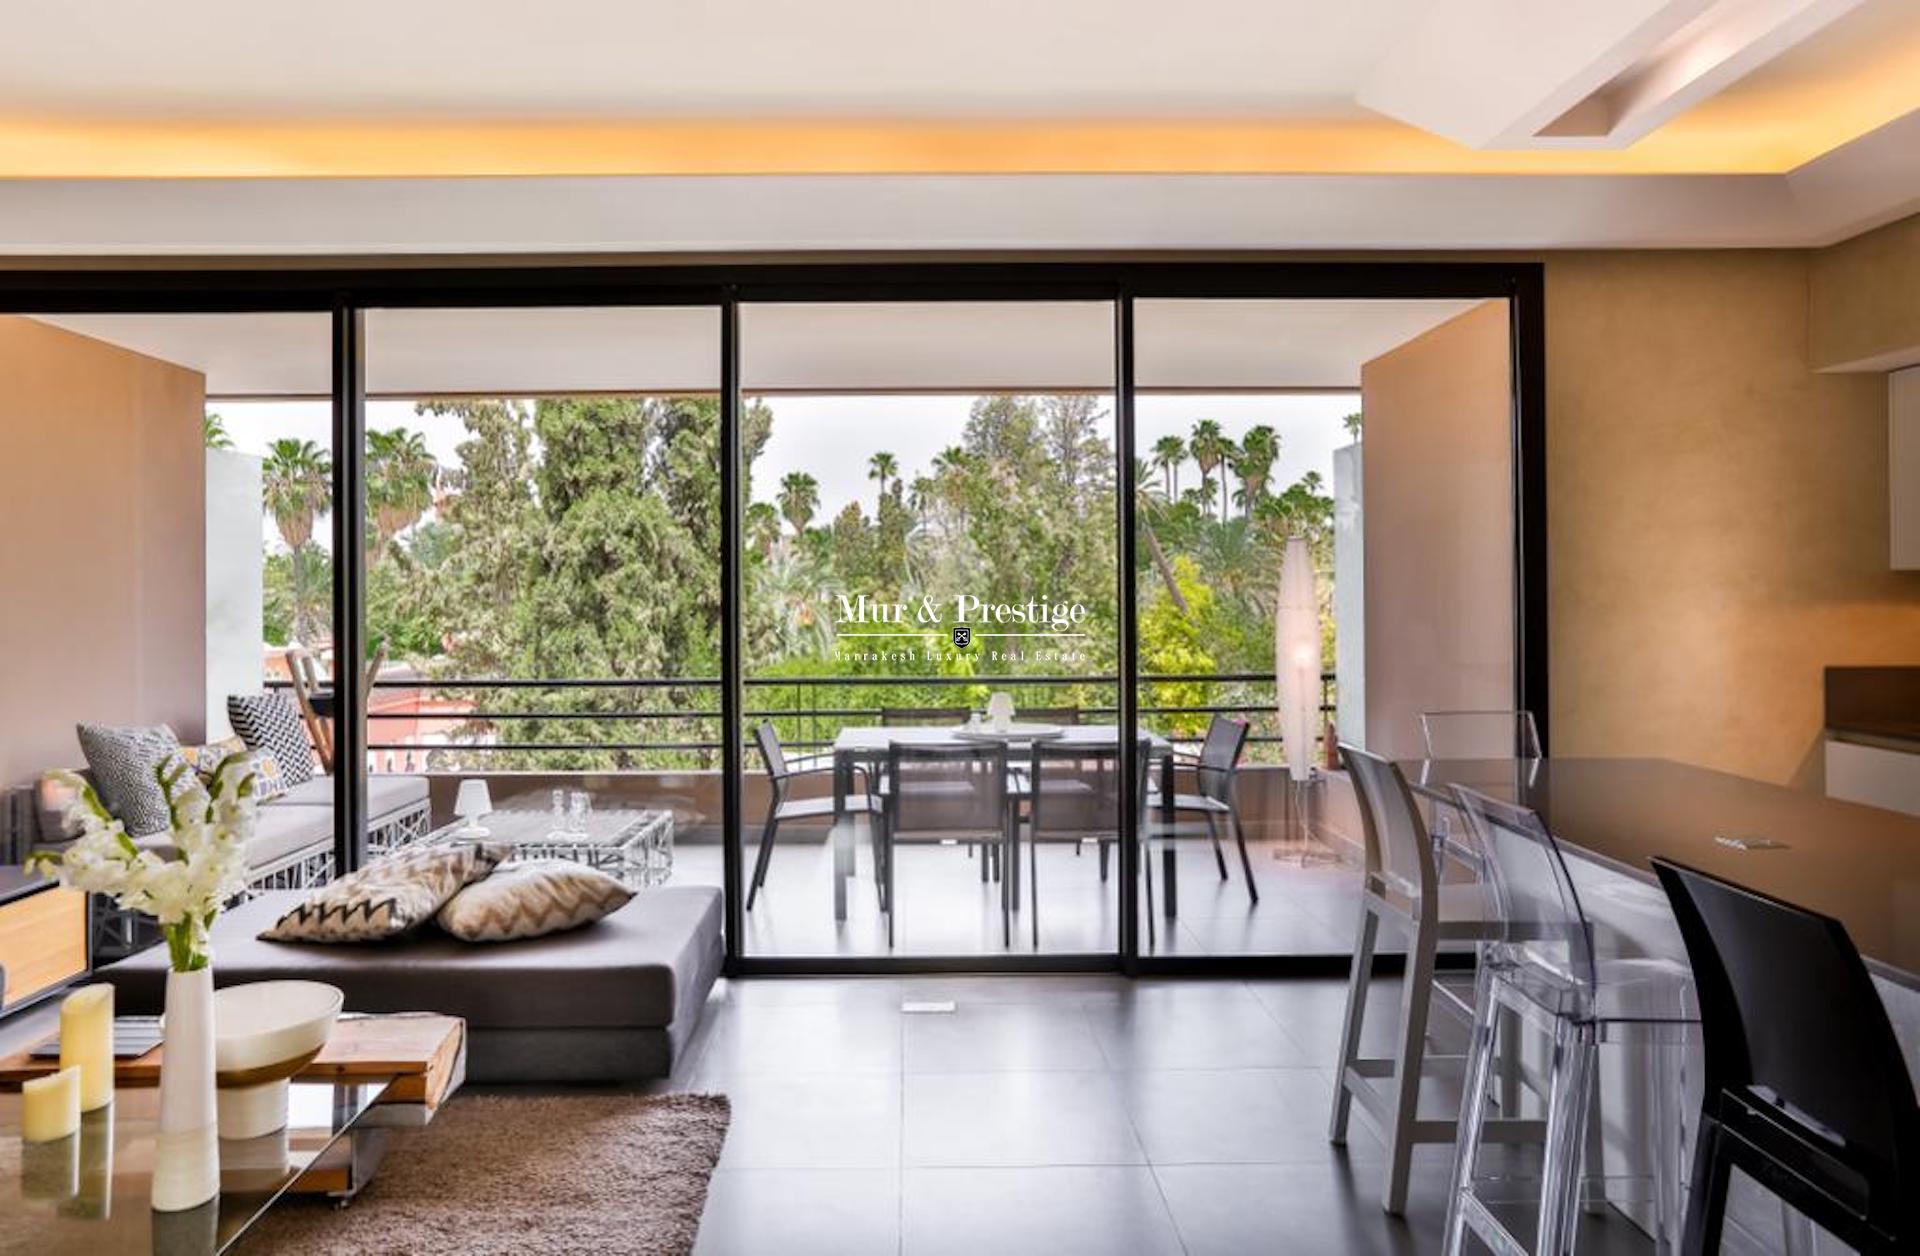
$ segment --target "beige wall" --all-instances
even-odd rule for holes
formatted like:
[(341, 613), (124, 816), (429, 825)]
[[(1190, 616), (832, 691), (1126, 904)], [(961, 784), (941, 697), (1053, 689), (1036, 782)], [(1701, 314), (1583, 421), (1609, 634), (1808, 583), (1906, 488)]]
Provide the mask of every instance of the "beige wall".
[(1810, 359), (1815, 369), (1887, 369), (1920, 363), (1920, 214), (1812, 253), (1809, 280), (1810, 319)]
[(79, 762), (75, 722), (172, 723), (184, 739), (198, 736), (204, 713), (203, 377), (198, 373), (19, 317), (0, 316), (0, 785), (23, 784), (48, 767)]
[(1889, 571), (1886, 382), (1881, 375), (1819, 375), (1809, 365), (1809, 254), (1795, 251), (1553, 255), (1546, 263), (1552, 748), (1561, 754), (1665, 756), (1775, 781), (1820, 786), (1821, 670), (1828, 664), (1920, 663), (1920, 575)]
[(1365, 589), (1368, 747), (1380, 753), (1411, 756), (1422, 748), (1416, 719), (1421, 710), (1506, 708), (1513, 705), (1513, 555), (1510, 454), (1512, 413), (1508, 307), (1504, 301), (1489, 301), (1362, 366), (1361, 378), (1365, 426), (1364, 491), (1366, 511)]

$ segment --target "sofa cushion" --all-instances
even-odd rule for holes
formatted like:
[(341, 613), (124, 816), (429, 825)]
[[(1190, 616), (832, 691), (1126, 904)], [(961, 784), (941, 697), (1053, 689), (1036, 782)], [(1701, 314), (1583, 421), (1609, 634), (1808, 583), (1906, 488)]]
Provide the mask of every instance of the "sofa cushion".
[(123, 824), (128, 833), (137, 837), (168, 831), (172, 826), (167, 794), (158, 781), (157, 770), (164, 766), (185, 766), (180, 744), (174, 731), (167, 726), (127, 727), (81, 724), (75, 729), (94, 787), (106, 809)]
[(260, 936), (265, 940), (335, 944), (393, 939), (426, 922), (461, 888), (486, 876), (512, 852), (505, 843), (459, 843), (411, 849), (371, 863), (318, 889), (293, 906)]
[[(286, 979), (323, 981), (341, 988), (350, 1012), (428, 1011), (464, 1017), (475, 1031), (662, 1028), (674, 1024), (678, 1004), (683, 1018), (693, 1017), (719, 964), (721, 919), (721, 891), (704, 886), (671, 886), (640, 891), (625, 907), (593, 925), (543, 937), (477, 947), (430, 929), (390, 943), (326, 945), (264, 941), (254, 936), (303, 898), (299, 892), (271, 892), (239, 906), (216, 922), (212, 937), (216, 984)], [(155, 948), (101, 970), (96, 978), (116, 985), (116, 1008), (126, 1014), (158, 1014), (163, 1003), (167, 961), (164, 948)]]
[[(261, 807), (256, 814), (255, 834), (247, 846), (247, 865), (250, 872), (275, 866), (299, 852), (323, 846), (331, 848), (333, 831), (331, 814), (311, 808)], [(161, 833), (136, 840), (138, 846), (166, 859), (177, 858), (179, 853), (172, 843), (170, 833)]]
[(278, 693), (262, 693), (250, 695), (230, 695), (227, 700), (228, 718), (234, 730), (251, 750), (273, 754), (279, 763), (283, 774), (290, 785), (300, 784), (314, 777), (313, 745), (300, 715), (286, 695)]
[(631, 901), (635, 891), (610, 874), (578, 862), (556, 859), (527, 862), (500, 869), (460, 890), (439, 911), (435, 920), (444, 931), (464, 941), (492, 943), (541, 936), (579, 927), (601, 919)]
[[(420, 776), (369, 774), (367, 781), (367, 814), (370, 820), (379, 820), (391, 814), (425, 802), (429, 794), (427, 778)], [(321, 775), (291, 787), (275, 800), (275, 806), (332, 807), (334, 800), (332, 775)]]

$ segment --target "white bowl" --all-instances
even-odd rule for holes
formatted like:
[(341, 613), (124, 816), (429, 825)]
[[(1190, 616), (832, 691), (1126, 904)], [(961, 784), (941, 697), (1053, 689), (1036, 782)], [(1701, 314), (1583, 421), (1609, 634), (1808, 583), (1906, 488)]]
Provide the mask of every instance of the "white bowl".
[(286, 1126), (287, 1080), (307, 1064), (324, 1046), (343, 1005), (344, 995), (337, 987), (310, 981), (271, 981), (230, 986), (214, 995), (215, 1054), (221, 1138), (257, 1138)]

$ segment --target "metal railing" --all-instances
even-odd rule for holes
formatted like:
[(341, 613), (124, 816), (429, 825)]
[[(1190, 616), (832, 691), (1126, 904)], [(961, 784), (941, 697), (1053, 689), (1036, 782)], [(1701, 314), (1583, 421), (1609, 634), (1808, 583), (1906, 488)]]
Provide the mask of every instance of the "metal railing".
[[(400, 678), (376, 680), (375, 691), (403, 691), (471, 701), (471, 706), (443, 710), (369, 711), (369, 753), (425, 755), (428, 760), (463, 760), (470, 756), (608, 757), (598, 770), (692, 769), (717, 767), (720, 749), (719, 678), (486, 679)], [(1073, 710), (1084, 723), (1116, 718), (1118, 676), (766, 676), (746, 678), (746, 721), (774, 720), (786, 745), (802, 751), (830, 746), (840, 726), (884, 722), (889, 711), (978, 708), (990, 691), (1007, 690), (1024, 710)], [(1139, 711), (1143, 726), (1181, 740), (1196, 740), (1210, 717), (1219, 714), (1249, 718), (1251, 758), (1273, 757), (1280, 744), (1272, 673), (1143, 674), (1139, 679)], [(455, 725), (458, 738), (444, 742), (393, 739), (378, 736), (381, 725), (421, 721)], [(1335, 675), (1321, 674), (1321, 712), (1334, 710)], [(618, 697), (605, 709), (580, 701), (564, 706), (567, 694)], [(529, 766), (553, 770), (591, 770), (588, 764), (540, 763)], [(521, 708), (513, 696), (545, 695)], [(609, 736), (590, 734), (629, 729), (642, 735)], [(537, 735), (540, 726), (566, 725), (550, 735)], [(447, 761), (448, 768), (478, 766)]]

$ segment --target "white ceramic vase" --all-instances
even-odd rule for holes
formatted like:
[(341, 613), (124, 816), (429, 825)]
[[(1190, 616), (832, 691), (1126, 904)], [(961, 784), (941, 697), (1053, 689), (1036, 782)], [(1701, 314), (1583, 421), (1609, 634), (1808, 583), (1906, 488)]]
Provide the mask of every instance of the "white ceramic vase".
[(175, 1212), (194, 1209), (214, 1198), (220, 1190), (215, 1069), (214, 987), (210, 966), (191, 971), (169, 971), (167, 983), (160, 1093), (159, 1127), (152, 1181), (152, 1206), (156, 1211)]

